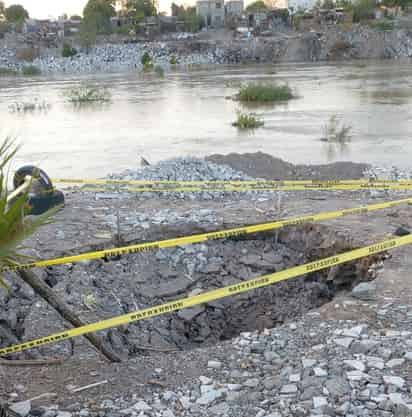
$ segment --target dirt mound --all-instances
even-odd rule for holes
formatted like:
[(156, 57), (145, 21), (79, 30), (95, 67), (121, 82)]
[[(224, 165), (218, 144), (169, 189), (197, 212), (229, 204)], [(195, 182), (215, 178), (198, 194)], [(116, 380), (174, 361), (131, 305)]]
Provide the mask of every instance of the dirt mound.
[(347, 162), (340, 162), (324, 165), (294, 165), (283, 160), (261, 152), (251, 153), (241, 154), (233, 153), (226, 155), (214, 154), (205, 159), (218, 164), (224, 164), (229, 166), (236, 170), (241, 171), (248, 175), (258, 178), (276, 180), (296, 180), (300, 179), (321, 180), (356, 179), (362, 178), (364, 171), (370, 166), (366, 164)]

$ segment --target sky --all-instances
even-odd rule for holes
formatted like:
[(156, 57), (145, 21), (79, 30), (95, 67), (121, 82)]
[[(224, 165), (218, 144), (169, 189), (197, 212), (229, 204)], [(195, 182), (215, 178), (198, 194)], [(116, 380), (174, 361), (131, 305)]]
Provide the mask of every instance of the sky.
[[(81, 14), (84, 7), (88, 0), (5, 0), (6, 7), (12, 4), (21, 4), (28, 10), (31, 17), (36, 18), (43, 18), (54, 17), (56, 18), (64, 13), (70, 15), (77, 14)], [(160, 7), (161, 11), (165, 11), (170, 13), (170, 5), (173, 0), (160, 0)], [(181, 2), (177, 1), (175, 2), (179, 3)]]

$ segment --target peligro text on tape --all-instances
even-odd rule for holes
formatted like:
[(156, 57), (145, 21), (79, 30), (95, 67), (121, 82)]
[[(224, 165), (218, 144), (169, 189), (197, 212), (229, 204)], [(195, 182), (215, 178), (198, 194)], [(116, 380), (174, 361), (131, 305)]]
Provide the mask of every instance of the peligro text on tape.
[(183, 181), (167, 180), (129, 180), (107, 179), (52, 179), (53, 183), (68, 184), (104, 185), (144, 185), (149, 186), (166, 185), (174, 186), (178, 185), (182, 187), (191, 186), (203, 186), (208, 187), (229, 185), (240, 186), (256, 185), (263, 186), (271, 186), (316, 185), (320, 186), (323, 185), (359, 185), (363, 184), (404, 185), (412, 185), (412, 180), (407, 179), (403, 180), (366, 179), (352, 180), (268, 180), (264, 179), (260, 180), (213, 180), (209, 181), (205, 180)]
[(0, 355), (5, 355), (15, 353), (81, 336), (90, 333), (97, 332), (155, 317), (194, 306), (211, 302), (220, 299), (264, 287), (299, 276), (318, 271), (341, 264), (412, 243), (412, 235), (408, 235), (403, 237), (387, 240), (383, 242), (322, 259), (275, 273), (263, 276), (193, 296), (170, 302), (149, 308), (108, 319), (41, 338), (33, 340), (20, 344), (0, 349)]
[(357, 214), (364, 214), (382, 209), (391, 208), (404, 203), (412, 203), (412, 198), (406, 198), (387, 202), (335, 211), (300, 217), (282, 220), (266, 223), (207, 233), (153, 242), (138, 244), (125, 247), (115, 248), (76, 255), (46, 260), (37, 261), (27, 264), (4, 267), (0, 269), (0, 272), (14, 271), (31, 269), (37, 267), (43, 268), (44, 267), (73, 263), (85, 260), (92, 260), (125, 255), (135, 253), (144, 252), (204, 242), (214, 240), (233, 237), (278, 229), (288, 226), (334, 219), (340, 217)]
[(223, 186), (216, 185), (208, 187), (192, 186), (156, 186), (150, 187), (146, 186), (142, 187), (124, 187), (117, 190), (106, 188), (100, 188), (86, 187), (70, 189), (71, 191), (90, 192), (111, 192), (115, 191), (133, 193), (181, 193), (216, 192), (239, 192), (262, 191), (270, 192), (291, 191), (357, 191), (374, 189), (375, 190), (380, 190), (401, 191), (412, 190), (412, 184), (399, 184), (395, 185), (387, 184), (347, 184), (346, 185), (322, 184), (287, 185), (283, 186), (249, 185), (221, 185)]

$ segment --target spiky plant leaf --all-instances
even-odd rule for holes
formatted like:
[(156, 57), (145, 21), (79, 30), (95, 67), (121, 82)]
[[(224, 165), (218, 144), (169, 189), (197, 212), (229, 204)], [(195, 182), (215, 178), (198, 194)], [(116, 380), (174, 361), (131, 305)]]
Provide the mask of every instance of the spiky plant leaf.
[[(50, 222), (52, 216), (59, 208), (52, 210), (40, 216), (27, 216), (30, 187), (23, 193), (11, 202), (7, 202), (7, 177), (4, 172), (7, 165), (15, 155), (18, 149), (15, 145), (14, 141), (10, 139), (6, 139), (0, 146), (0, 272), (5, 270), (9, 267), (17, 264), (27, 257), (21, 254), (22, 246), (22, 242), (37, 230), (41, 226)], [(0, 276), (0, 286), (8, 289), (8, 285), (3, 276)]]

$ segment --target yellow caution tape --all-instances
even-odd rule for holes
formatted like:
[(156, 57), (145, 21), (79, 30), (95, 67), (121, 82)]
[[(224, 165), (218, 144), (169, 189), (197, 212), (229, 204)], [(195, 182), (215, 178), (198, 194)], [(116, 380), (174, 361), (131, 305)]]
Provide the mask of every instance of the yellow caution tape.
[(333, 219), (349, 215), (358, 214), (364, 214), (370, 212), (393, 207), (406, 203), (412, 203), (412, 198), (408, 198), (387, 202), (335, 211), (306, 216), (247, 226), (231, 229), (188, 236), (165, 240), (139, 244), (123, 247), (109, 249), (47, 260), (37, 261), (27, 264), (10, 266), (1, 268), (0, 272), (26, 270), (38, 267), (45, 267), (77, 262), (87, 260), (92, 260), (118, 256), (135, 253), (144, 252), (173, 247), (232, 237), (279, 229), (287, 226)]
[(360, 185), (364, 184), (403, 185), (412, 185), (412, 179), (396, 180), (365, 179), (353, 180), (213, 180), (209, 181), (199, 180), (190, 181), (160, 180), (127, 180), (105, 179), (53, 179), (53, 183), (68, 184), (105, 185), (143, 185), (150, 186), (165, 185), (174, 186), (178, 185), (182, 187), (192, 186), (213, 187), (219, 185), (227, 185), (240, 186), (256, 185), (270, 187), (297, 185), (316, 185), (320, 186), (339, 185)]
[(321, 270), (405, 245), (412, 243), (412, 235), (392, 239), (341, 254), (325, 258), (309, 263), (282, 271), (221, 288), (193, 296), (177, 300), (149, 308), (130, 313), (51, 335), (49, 336), (29, 341), (24, 343), (0, 349), (0, 355), (5, 355), (15, 353), (81, 336), (89, 333), (93, 333), (162, 315), (198, 305), (207, 303), (227, 297), (264, 287), (299, 276)]
[(140, 188), (125, 187), (118, 189), (84, 187), (75, 189), (71, 189), (71, 191), (92, 192), (115, 192), (146, 193), (152, 193), (203, 192), (237, 192), (260, 191), (354, 191), (375, 189), (376, 190), (386, 190), (399, 191), (412, 190), (412, 184), (398, 185), (374, 184), (366, 184), (352, 185), (348, 184), (344, 185), (336, 185), (306, 184), (304, 185), (267, 186), (257, 185), (241, 185), (237, 186), (231, 185), (227, 185), (208, 187), (187, 186), (183, 187), (138, 187)]

